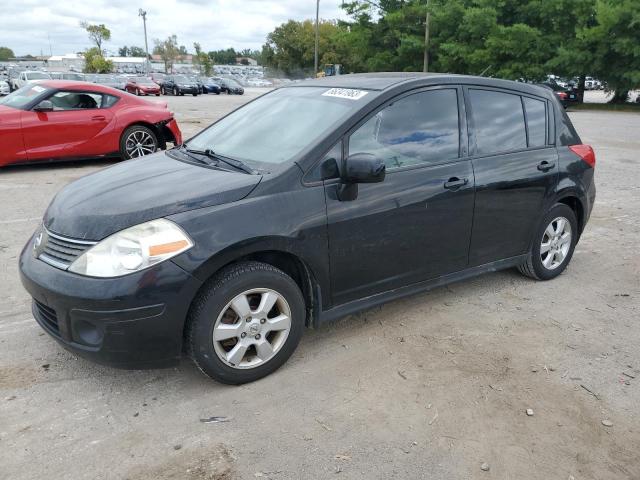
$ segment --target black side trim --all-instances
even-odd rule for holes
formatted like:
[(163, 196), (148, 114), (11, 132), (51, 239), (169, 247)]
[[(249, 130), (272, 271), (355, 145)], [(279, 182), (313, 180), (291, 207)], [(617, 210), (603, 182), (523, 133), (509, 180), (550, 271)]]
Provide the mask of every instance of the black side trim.
[(314, 327), (318, 327), (320, 324), (338, 319), (363, 310), (369, 309), (378, 305), (407, 296), (426, 291), (455, 282), (460, 281), (486, 273), (505, 269), (517, 266), (527, 259), (527, 254), (521, 255), (474, 267), (464, 270), (432, 279), (385, 292), (344, 304), (319, 313), (319, 314), (314, 320)]

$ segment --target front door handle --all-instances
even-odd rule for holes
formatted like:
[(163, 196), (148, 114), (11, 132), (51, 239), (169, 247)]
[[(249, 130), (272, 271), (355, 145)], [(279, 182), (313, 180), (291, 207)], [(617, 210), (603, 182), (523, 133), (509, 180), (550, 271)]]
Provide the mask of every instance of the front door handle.
[(453, 177), (448, 180), (448, 181), (444, 183), (444, 188), (447, 189), (452, 190), (456, 190), (465, 185), (468, 183), (468, 179), (466, 178), (461, 179), (457, 177)]
[(537, 168), (539, 171), (546, 172), (554, 168), (555, 167), (555, 163), (550, 163), (546, 161), (543, 161), (539, 164), (538, 164)]
[(91, 120), (96, 121), (103, 121), (107, 118), (106, 117), (101, 115), (96, 115), (98, 116), (93, 116), (92, 115)]

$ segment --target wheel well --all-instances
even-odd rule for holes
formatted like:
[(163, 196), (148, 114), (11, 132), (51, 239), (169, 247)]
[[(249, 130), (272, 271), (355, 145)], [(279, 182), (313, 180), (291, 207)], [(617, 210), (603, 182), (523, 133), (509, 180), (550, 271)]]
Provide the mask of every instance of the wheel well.
[(138, 126), (143, 126), (152, 130), (156, 136), (158, 141), (158, 145), (160, 149), (166, 149), (166, 142), (168, 141), (174, 143), (175, 139), (172, 133), (165, 125), (161, 124), (154, 124), (142, 121), (137, 121), (127, 126), (123, 131), (123, 135), (126, 130), (131, 127)]
[(317, 312), (316, 304), (317, 300), (315, 293), (316, 292), (317, 284), (309, 267), (300, 259), (291, 253), (280, 251), (259, 251), (240, 258), (231, 263), (236, 263), (251, 260), (266, 263), (275, 267), (283, 271), (293, 279), (300, 289), (304, 298), (307, 311), (306, 322), (307, 326), (312, 324), (313, 315)]
[(562, 198), (557, 201), (570, 207), (574, 212), (576, 216), (578, 224), (578, 230), (581, 235), (584, 225), (584, 210), (582, 205), (580, 201), (577, 197), (573, 196), (570, 196)]

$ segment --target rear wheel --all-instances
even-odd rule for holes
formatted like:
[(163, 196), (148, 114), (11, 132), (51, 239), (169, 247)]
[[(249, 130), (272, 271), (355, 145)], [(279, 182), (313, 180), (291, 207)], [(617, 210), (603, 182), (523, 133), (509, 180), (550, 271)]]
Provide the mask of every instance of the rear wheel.
[(520, 272), (525, 275), (538, 280), (549, 280), (555, 278), (563, 272), (572, 258), (578, 236), (577, 218), (573, 210), (565, 204), (556, 204), (545, 216), (537, 230), (526, 262), (518, 267)]
[(270, 265), (259, 262), (242, 262), (225, 268), (208, 282), (193, 304), (188, 319), (186, 339), (190, 356), (201, 371), (210, 377), (223, 383), (240, 384), (257, 380), (275, 371), (289, 358), (298, 345), (304, 328), (306, 311), (303, 296), (296, 283), (282, 271)]
[(159, 143), (156, 134), (150, 128), (140, 125), (135, 125), (126, 129), (121, 138), (120, 143), (120, 152), (121, 158), (125, 160), (135, 158), (154, 153), (158, 150)]

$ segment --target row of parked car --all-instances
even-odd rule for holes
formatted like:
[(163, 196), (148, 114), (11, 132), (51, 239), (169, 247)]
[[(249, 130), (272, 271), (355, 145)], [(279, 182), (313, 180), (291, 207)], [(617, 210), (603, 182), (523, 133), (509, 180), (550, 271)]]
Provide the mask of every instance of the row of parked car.
[(107, 86), (138, 95), (181, 95), (190, 94), (195, 96), (209, 93), (218, 94), (223, 93), (240, 95), (244, 94), (244, 87), (234, 79), (221, 77), (212, 77), (189, 75), (184, 74), (168, 75), (160, 73), (153, 73), (148, 76), (128, 76), (112, 74), (84, 74), (73, 72), (57, 72), (25, 71), (7, 81), (0, 80), (0, 95), (7, 95), (11, 92), (20, 88), (30, 82), (41, 80), (63, 80), (86, 81)]

